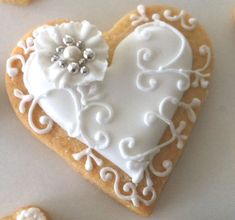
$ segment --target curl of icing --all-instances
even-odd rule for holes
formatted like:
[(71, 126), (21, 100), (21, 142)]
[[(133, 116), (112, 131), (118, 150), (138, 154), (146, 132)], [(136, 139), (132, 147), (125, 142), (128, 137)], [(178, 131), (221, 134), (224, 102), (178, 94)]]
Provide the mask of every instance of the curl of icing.
[(180, 21), (182, 27), (186, 30), (190, 31), (195, 29), (198, 23), (197, 19), (193, 18), (189, 18), (188, 22), (187, 20), (186, 22), (186, 12), (183, 10), (180, 11), (178, 15), (172, 15), (172, 11), (168, 9), (164, 11), (163, 16), (169, 21)]
[(102, 109), (101, 110), (96, 112), (96, 122), (99, 124), (106, 124), (110, 121), (113, 116), (113, 112), (112, 107), (106, 104), (102, 103), (95, 102), (94, 104), (94, 102), (89, 104), (83, 109), (86, 110), (94, 106), (100, 106)]
[(195, 76), (195, 78), (193, 82), (192, 81), (192, 85), (195, 89), (196, 88), (200, 86), (202, 88), (207, 88), (209, 84), (209, 82), (204, 78), (206, 78), (210, 77), (210, 73), (202, 73), (207, 69), (211, 62), (212, 57), (211, 53), (211, 49), (206, 45), (201, 45), (199, 49), (199, 52), (201, 56), (206, 56), (206, 61), (204, 65), (202, 67), (192, 71), (192, 72)]
[(94, 138), (97, 144), (95, 147), (95, 148), (104, 149), (108, 147), (110, 143), (110, 138), (107, 132), (101, 131), (97, 131), (94, 136)]
[(137, 8), (137, 13), (139, 14), (135, 15), (137, 14), (131, 14), (130, 16), (131, 24), (132, 26), (136, 26), (142, 23), (149, 21), (149, 19), (146, 14), (146, 9), (144, 5), (138, 5)]
[(33, 99), (33, 95), (30, 94), (26, 95), (20, 90), (18, 89), (14, 89), (14, 96), (20, 99), (21, 99), (19, 106), (19, 112), (21, 113), (25, 113), (25, 109), (26, 111), (25, 107), (26, 103), (31, 102)]
[(41, 124), (42, 125), (47, 127), (43, 128), (39, 128), (34, 124), (33, 115), (34, 110), (40, 99), (47, 95), (44, 94), (43, 95), (38, 97), (34, 99), (33, 100), (30, 106), (28, 113), (28, 121), (30, 126), (33, 130), (35, 132), (38, 134), (44, 134), (49, 133), (52, 129), (54, 123), (52, 119), (49, 116), (45, 115), (40, 116), (39, 121)]
[[(118, 198), (123, 199), (121, 200), (131, 201), (135, 207), (139, 207), (140, 206), (140, 202), (147, 206), (151, 205), (154, 200), (155, 202), (156, 198), (156, 193), (153, 187), (152, 186), (151, 181), (148, 181), (146, 186), (144, 187), (143, 192), (143, 198), (142, 196), (138, 194), (137, 189), (137, 185), (132, 182), (126, 182), (122, 187), (123, 191), (129, 195), (124, 194), (119, 190), (120, 186), (120, 177), (117, 171), (114, 169), (110, 167), (103, 167), (100, 171), (100, 176), (103, 181), (111, 181), (111, 180), (114, 175), (114, 191)], [(144, 197), (149, 196), (147, 195), (151, 195), (150, 199), (145, 199)]]
[[(180, 21), (182, 28), (188, 31), (192, 31), (193, 30), (197, 27), (198, 23), (197, 19), (195, 18), (188, 18), (190, 19), (186, 20), (186, 12), (183, 10), (180, 11), (178, 15), (173, 15), (172, 11), (170, 9), (166, 9), (163, 13), (163, 17), (167, 20), (172, 22), (175, 21)], [(138, 5), (137, 8), (137, 13), (139, 14), (132, 14), (130, 15), (131, 25), (135, 27), (141, 24), (149, 21), (149, 19), (146, 14), (146, 9), (144, 5)], [(157, 13), (156, 13), (152, 15), (152, 19), (155, 20), (155, 21), (160, 19), (160, 15)]]
[(168, 73), (170, 72), (170, 74), (174, 75), (179, 75), (180, 77), (181, 78), (176, 81), (176, 86), (179, 91), (186, 91), (190, 86), (190, 74), (188, 74), (188, 72), (181, 69), (173, 69), (169, 68), (163, 69), (164, 68), (160, 68), (157, 70), (147, 70), (143, 72), (138, 73), (138, 74), (136, 78), (136, 85), (138, 89), (144, 92), (148, 92), (156, 89), (158, 85), (158, 83), (157, 76), (161, 74)]
[[(154, 111), (149, 111), (145, 113), (144, 117), (144, 121), (145, 125), (149, 127), (153, 125), (153, 123), (155, 123), (157, 119), (159, 119), (168, 125), (170, 129), (172, 135), (171, 138), (160, 144), (150, 149), (136, 155), (132, 155), (131, 153), (131, 149), (133, 149), (136, 143), (136, 141), (134, 137), (126, 137), (120, 140), (119, 145), (119, 149), (122, 156), (124, 158), (130, 161), (140, 161), (145, 160), (146, 162), (146, 158), (151, 155), (155, 155), (160, 152), (161, 149), (177, 140), (177, 146), (180, 150), (181, 149), (183, 148), (184, 142), (187, 138), (187, 136), (183, 134), (182, 133), (186, 126), (186, 122), (184, 121), (180, 121), (179, 126), (177, 127), (176, 128), (173, 122), (169, 117), (168, 119), (166, 107), (167, 106), (169, 102), (176, 102), (176, 99), (171, 97), (167, 97), (162, 100), (162, 101), (159, 106), (159, 108), (158, 112)], [(192, 104), (186, 104), (187, 108), (192, 108), (192, 105), (198, 105), (198, 99), (195, 104), (195, 100), (194, 100)], [(182, 104), (185, 105), (185, 103)]]
[(30, 207), (32, 208), (25, 209), (20, 212), (16, 217), (16, 220), (45, 220), (47, 219), (45, 215), (40, 209), (35, 207)]
[(108, 133), (106, 131), (100, 130), (95, 133), (94, 132), (94, 137), (91, 137), (86, 131), (86, 126), (84, 122), (84, 114), (88, 111), (92, 109), (99, 109), (95, 111), (95, 120), (98, 125), (104, 125), (108, 123), (109, 123), (113, 116), (113, 110), (111, 106), (101, 102), (92, 102), (90, 103), (89, 103), (81, 110), (80, 115), (80, 123), (81, 137), (87, 142), (90, 147), (98, 149), (104, 149), (108, 147), (110, 143), (110, 137)]
[(90, 102), (92, 103), (88, 103), (82, 110), (80, 114), (85, 114), (83, 113), (93, 108), (100, 108), (100, 110), (98, 111), (96, 111), (95, 118), (97, 123), (101, 125), (103, 124), (107, 124), (112, 119), (113, 115), (113, 110), (111, 106), (107, 104), (100, 102)]
[[(37, 68), (43, 68), (45, 75), (48, 79), (48, 80), (53, 82), (59, 87), (70, 87), (77, 86), (86, 85), (94, 81), (102, 81), (104, 77), (107, 67), (108, 46), (102, 36), (102, 34), (95, 26), (86, 21), (81, 22), (72, 22), (59, 24), (59, 25), (42, 27), (34, 31), (34, 51), (33, 53), (39, 64)], [(67, 69), (60, 68), (58, 64), (51, 62), (51, 58), (54, 54), (56, 50), (60, 47), (63, 42), (64, 37), (71, 36), (74, 40), (78, 42), (82, 41), (85, 46), (90, 49), (95, 53), (95, 59), (91, 62), (87, 63), (86, 65), (89, 69), (89, 73), (85, 75), (79, 73), (75, 74), (71, 74)], [(66, 57), (70, 55), (70, 51)], [(68, 59), (72, 59), (72, 57), (68, 57)]]
[(193, 98), (191, 102), (189, 103), (187, 103), (180, 101), (174, 97), (168, 96), (170, 97), (166, 97), (165, 100), (167, 102), (169, 102), (173, 104), (178, 106), (179, 107), (183, 108), (186, 112), (189, 120), (194, 123), (196, 120), (196, 114), (194, 110), (194, 108), (195, 108), (199, 107), (201, 103), (200, 99), (196, 98)]
[(152, 174), (153, 174), (158, 177), (165, 177), (169, 175), (173, 168), (173, 164), (172, 161), (168, 160), (164, 160), (162, 164), (162, 165), (165, 170), (163, 171), (158, 171), (154, 168), (153, 163), (153, 159), (149, 165), (149, 168)]
[(176, 74), (182, 77), (176, 82), (177, 88), (181, 91), (186, 91), (190, 86), (190, 74), (186, 71), (182, 69), (176, 69), (170, 67), (182, 57), (185, 50), (191, 50), (185, 38), (178, 30), (167, 24), (158, 20), (153, 21), (155, 22), (148, 23), (138, 27), (135, 29), (135, 33), (139, 39), (149, 40), (153, 34), (154, 27), (160, 27), (165, 29), (179, 38), (180, 42), (180, 47), (175, 56), (167, 61), (164, 65), (158, 65), (154, 67), (149, 67), (148, 64), (152, 61), (157, 59), (157, 51), (151, 48), (140, 48), (137, 52), (137, 65), (141, 71), (137, 76), (136, 81), (136, 85), (138, 89), (146, 92), (151, 91), (157, 88), (158, 83), (157, 82), (157, 76), (164, 73), (169, 72), (168, 74)]
[[(176, 83), (176, 85), (179, 91), (185, 91), (190, 88), (191, 84), (194, 88), (200, 87), (204, 89), (208, 88), (209, 82), (209, 81), (205, 79), (210, 77), (210, 73), (203, 73), (208, 67), (211, 62), (211, 49), (206, 45), (201, 45), (199, 49), (199, 51), (200, 55), (205, 56), (206, 56), (206, 60), (205, 64), (201, 67), (197, 69), (193, 70), (181, 69), (177, 69), (165, 67), (159, 67), (156, 69), (151, 69), (145, 66), (143, 62), (143, 60), (145, 61), (149, 60), (152, 56), (152, 54), (151, 49), (147, 48), (140, 49), (137, 54), (137, 64), (139, 68), (143, 71), (139, 73), (136, 78), (136, 85), (138, 89), (147, 92), (151, 91), (157, 88), (158, 83), (156, 77), (157, 79), (158, 74), (167, 73), (165, 72), (170, 72), (170, 74), (176, 74), (180, 76), (181, 78)], [(190, 76), (192, 75), (196, 78), (191, 82)]]
[(35, 47), (34, 49), (34, 39), (31, 37), (29, 37), (25, 40), (19, 41), (17, 45), (19, 48), (23, 49), (25, 55), (29, 54), (30, 52), (34, 51)]
[(25, 63), (25, 59), (22, 55), (18, 54), (17, 54), (15, 55), (14, 55), (9, 58), (8, 59), (6, 65), (6, 70), (7, 74), (11, 77), (15, 77), (19, 72), (19, 69), (15, 67), (13, 67), (13, 63), (18, 60), (19, 61), (21, 62), (22, 68), (24, 67)]
[(29, 125), (32, 129), (32, 130), (38, 134), (45, 134), (50, 132), (52, 128), (54, 123), (52, 119), (48, 116), (46, 115), (42, 115), (39, 119), (40, 124), (46, 126), (45, 128), (36, 128), (38, 127), (34, 124), (33, 115), (34, 110), (40, 99), (47, 96), (47, 93), (44, 94), (35, 98), (33, 95), (29, 94), (25, 95), (22, 91), (18, 89), (14, 89), (14, 94), (17, 98), (21, 99), (19, 106), (19, 112), (21, 113), (25, 113), (25, 107), (26, 103), (31, 102), (32, 102), (29, 108), (28, 115), (28, 121)]

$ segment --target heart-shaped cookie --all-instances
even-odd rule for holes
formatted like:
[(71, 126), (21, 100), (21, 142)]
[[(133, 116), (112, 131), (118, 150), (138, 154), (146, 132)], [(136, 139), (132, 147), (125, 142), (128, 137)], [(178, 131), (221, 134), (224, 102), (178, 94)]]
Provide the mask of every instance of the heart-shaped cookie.
[(170, 7), (160, 6), (145, 7), (141, 4), (136, 11), (132, 12), (120, 20), (111, 30), (103, 34), (93, 25), (86, 21), (79, 22), (57, 21), (40, 27), (24, 36), (12, 53), (7, 62), (6, 85), (10, 100), (18, 116), (23, 123), (36, 137), (55, 151), (71, 164), (77, 171), (125, 206), (141, 215), (149, 215), (152, 211), (158, 197), (161, 192), (170, 172), (182, 153), (182, 149), (190, 133), (201, 105), (207, 94), (208, 81), (212, 67), (212, 56), (211, 45), (207, 35), (196, 19), (192, 18), (184, 11)]

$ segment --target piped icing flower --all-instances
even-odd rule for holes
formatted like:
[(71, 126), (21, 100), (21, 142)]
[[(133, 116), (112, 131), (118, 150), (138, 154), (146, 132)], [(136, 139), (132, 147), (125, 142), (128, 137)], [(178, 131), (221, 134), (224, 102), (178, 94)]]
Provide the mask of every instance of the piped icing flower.
[(58, 88), (86, 85), (94, 81), (102, 81), (104, 77), (107, 67), (108, 46), (102, 36), (102, 33), (93, 25), (86, 21), (80, 22), (71, 22), (53, 26), (45, 26), (38, 29), (33, 33), (34, 41), (34, 53), (30, 56), (37, 62), (29, 62), (42, 68), (45, 75), (50, 82), (54, 82)]
[(38, 208), (34, 207), (33, 207), (23, 210), (17, 215), (16, 220), (45, 220), (47, 219), (43, 212)]

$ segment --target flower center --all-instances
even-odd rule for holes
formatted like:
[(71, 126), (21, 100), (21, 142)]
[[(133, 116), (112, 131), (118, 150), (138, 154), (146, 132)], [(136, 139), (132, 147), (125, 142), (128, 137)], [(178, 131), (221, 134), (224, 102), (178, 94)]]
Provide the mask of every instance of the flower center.
[(65, 48), (63, 54), (64, 59), (71, 61), (76, 61), (81, 59), (82, 57), (82, 53), (80, 49), (78, 47), (74, 46), (69, 46)]
[(67, 69), (69, 73), (74, 74), (80, 73), (83, 75), (87, 75), (89, 72), (89, 68), (85, 65), (89, 62), (90, 62), (94, 61), (95, 57), (95, 52), (90, 48), (86, 48), (83, 41), (76, 41), (69, 35), (65, 35), (62, 40), (63, 41), (63, 45), (58, 46), (56, 49), (55, 53), (51, 58), (51, 62), (54, 63), (56, 62), (60, 68)]

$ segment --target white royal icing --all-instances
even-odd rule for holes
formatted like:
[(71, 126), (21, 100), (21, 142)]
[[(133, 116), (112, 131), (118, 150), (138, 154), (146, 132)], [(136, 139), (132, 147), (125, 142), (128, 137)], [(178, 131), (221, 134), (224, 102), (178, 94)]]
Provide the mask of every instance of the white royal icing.
[[(76, 22), (64, 23), (60, 25), (50, 26), (45, 26), (44, 28), (40, 28), (33, 33), (34, 41), (34, 51), (27, 62), (24, 72), (37, 72), (41, 74), (45, 77), (47, 81), (51, 82), (56, 88), (60, 87), (70, 87), (80, 85), (84, 85), (89, 83), (93, 81), (102, 81), (107, 68), (107, 59), (108, 47), (102, 36), (102, 34), (95, 26), (86, 21)], [(92, 48), (96, 55), (96, 57), (94, 61), (87, 64), (90, 71), (88, 75), (84, 76), (80, 74), (68, 74), (68, 71), (57, 67), (57, 63), (52, 63), (51, 58), (55, 52), (57, 47), (63, 44), (63, 38), (67, 35), (72, 36), (74, 40), (78, 40), (83, 42), (87, 48)], [(73, 56), (80, 52), (75, 46), (71, 46), (64, 49), (63, 56), (65, 60)], [(28, 85), (26, 79), (25, 80), (26, 85), (29, 90), (30, 85)]]
[[(172, 22), (176, 21), (180, 21), (181, 27), (186, 30), (189, 31), (190, 31), (194, 30), (197, 26), (198, 22), (196, 18), (188, 18), (190, 19), (186, 20), (186, 12), (183, 10), (180, 11), (178, 15), (172, 15), (172, 11), (169, 9), (163, 11), (163, 15), (165, 19)], [(150, 21), (146, 14), (146, 9), (144, 5), (138, 5), (137, 8), (137, 14), (132, 14), (130, 17), (131, 22), (132, 26), (136, 26), (144, 22)], [(159, 14), (154, 14), (155, 18), (159, 18)]]
[[(90, 172), (95, 164), (100, 167), (100, 178), (104, 181), (110, 181), (114, 176), (114, 192), (120, 199), (130, 201), (137, 207), (142, 203), (148, 206), (156, 199), (156, 193), (153, 187), (151, 176), (165, 177), (170, 173), (173, 167), (173, 162), (167, 159), (162, 162), (163, 170), (156, 170), (153, 163), (153, 158), (162, 149), (175, 141), (178, 149), (182, 149), (187, 138), (183, 133), (187, 125), (186, 121), (181, 121), (177, 124), (173, 124), (172, 117), (178, 107), (183, 109), (192, 123), (196, 120), (195, 110), (200, 104), (200, 100), (195, 97), (188, 103), (180, 101), (185, 91), (192, 87), (207, 88), (209, 73), (204, 73), (211, 61), (211, 51), (207, 45), (202, 45), (199, 49), (199, 54), (206, 59), (205, 64), (200, 68), (192, 70), (193, 57), (191, 48), (186, 38), (176, 28), (160, 20), (160, 14), (152, 14), (152, 21), (147, 17), (144, 6), (138, 6), (137, 10), (140, 15), (131, 15), (132, 26), (137, 26), (134, 31), (121, 41), (115, 51), (111, 65), (107, 69), (107, 46), (99, 31), (87, 21), (65, 23), (54, 26), (44, 26), (36, 30), (33, 35), (33, 44), (31, 39), (19, 43), (25, 54), (29, 53), (30, 55), (26, 63), (22, 55), (15, 55), (7, 61), (7, 72), (12, 78), (20, 71), (12, 65), (16, 59), (21, 60), (24, 84), (30, 94), (25, 94), (18, 89), (14, 89), (14, 95), (21, 100), (19, 106), (19, 112), (24, 113), (26, 103), (31, 102), (28, 114), (29, 124), (34, 131), (40, 134), (48, 133), (52, 129), (54, 121), (60, 125), (70, 136), (78, 139), (86, 144), (87, 148), (71, 155), (77, 161), (86, 158), (85, 169)], [(54, 62), (53, 52), (67, 40), (74, 42), (83, 41), (95, 55), (88, 64), (91, 71), (84, 75), (77, 71), (73, 72), (61, 67)], [(103, 160), (94, 154), (94, 150), (99, 152), (103, 156), (111, 161), (131, 177), (131, 181), (125, 183), (120, 191), (120, 177), (118, 171), (110, 167), (103, 167)], [(85, 52), (70, 45), (59, 56), (67, 61), (75, 60)], [(39, 104), (46, 114), (40, 117), (39, 122), (43, 125), (39, 128), (34, 124), (33, 115), (34, 107)], [(185, 23), (184, 13), (174, 17), (166, 10), (163, 16), (172, 21), (181, 20), (182, 27), (190, 31), (192, 27), (188, 27)], [(166, 128), (170, 129), (171, 137), (164, 142), (159, 142)], [(144, 179), (146, 184), (140, 195), (137, 189), (138, 183)], [(195, 25), (194, 20), (189, 20), (188, 24)]]
[(183, 10), (180, 11), (178, 15), (172, 15), (172, 11), (168, 9), (169, 10), (165, 10), (163, 14), (165, 18), (169, 21), (180, 21), (182, 27), (186, 30), (190, 31), (195, 29), (198, 23), (197, 19), (193, 18), (189, 18), (187, 22), (186, 19), (186, 12)]
[(131, 21), (132, 26), (136, 26), (142, 23), (149, 21), (149, 19), (146, 14), (146, 10), (144, 5), (138, 5), (137, 8), (138, 15), (134, 14), (131, 15), (130, 18), (132, 22)]
[(128, 195), (124, 195), (120, 190), (119, 188), (120, 182), (120, 177), (117, 171), (114, 169), (110, 167), (105, 167), (101, 169), (100, 174), (102, 180), (106, 182), (112, 179), (112, 175), (114, 175), (114, 190), (116, 194), (119, 198), (123, 200), (127, 200), (132, 201), (132, 202), (135, 207), (139, 207), (140, 203), (140, 202), (147, 206), (151, 205), (153, 201), (157, 200), (156, 199), (156, 193), (153, 187), (152, 186), (153, 183), (152, 183), (151, 179), (147, 178), (147, 183), (143, 190), (143, 196), (145, 196), (150, 195), (150, 199), (145, 199), (140, 195), (138, 194), (136, 186), (133, 182), (126, 182), (123, 186), (122, 188), (124, 192), (128, 192), (129, 193)]
[(25, 63), (25, 59), (22, 55), (18, 54), (11, 56), (7, 61), (6, 66), (7, 72), (10, 77), (14, 77), (19, 73), (19, 69), (15, 67), (12, 67), (14, 62), (17, 60), (21, 62), (22, 68), (24, 67)]
[[(177, 136), (175, 128), (170, 120), (178, 106), (174, 105), (167, 108), (167, 104), (166, 97), (175, 97), (180, 100), (184, 91), (188, 88), (190, 84), (184, 87), (184, 81), (188, 82), (189, 79), (180, 73), (171, 72), (171, 69), (192, 69), (192, 54), (190, 46), (182, 34), (172, 27), (162, 22), (158, 21), (144, 24), (140, 26), (120, 43), (116, 49), (112, 64), (109, 68), (104, 80), (101, 93), (105, 93), (102, 99), (103, 104), (94, 102), (90, 106), (89, 104), (81, 111), (80, 120), (82, 133), (84, 133), (80, 139), (96, 149), (100, 153), (122, 169), (131, 176), (134, 182), (138, 182), (142, 179), (143, 175), (140, 171), (142, 164), (137, 161), (149, 161), (152, 154), (157, 152), (163, 147), (174, 141)], [(167, 126), (171, 126), (173, 135), (172, 139), (158, 146), (158, 144)], [(98, 132), (106, 133), (101, 138), (106, 145), (104, 150), (97, 146), (103, 146), (95, 138)], [(157, 83), (149, 89), (149, 80), (152, 76)], [(102, 123), (96, 118), (101, 115), (107, 120)], [(139, 74), (146, 75), (147, 79), (142, 79), (141, 84), (139, 78)], [(142, 50), (147, 50), (148, 54), (143, 54)], [(133, 162), (139, 165), (132, 166)], [(176, 50), (171, 50), (173, 46)], [(106, 106), (108, 102), (109, 106)], [(108, 147), (106, 143), (109, 143)]]
[(33, 38), (31, 37), (30, 37), (25, 40), (27, 41), (19, 41), (17, 45), (19, 48), (23, 49), (24, 53), (25, 54), (27, 55), (28, 54), (34, 50), (35, 49), (34, 46)]
[(38, 208), (33, 207), (23, 210), (17, 215), (16, 220), (45, 220), (47, 219), (43, 212)]

